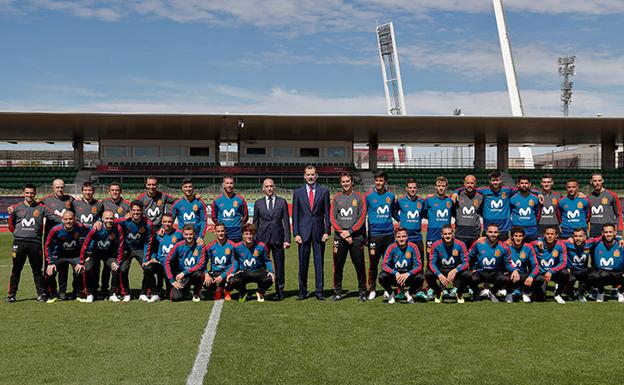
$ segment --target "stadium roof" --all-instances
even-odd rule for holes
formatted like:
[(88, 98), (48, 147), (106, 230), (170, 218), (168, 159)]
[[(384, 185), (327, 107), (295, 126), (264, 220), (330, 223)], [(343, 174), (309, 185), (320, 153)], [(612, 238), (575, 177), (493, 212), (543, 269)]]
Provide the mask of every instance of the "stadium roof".
[[(350, 140), (358, 142), (366, 142), (375, 137), (379, 143), (447, 143), (452, 144), (473, 143), (477, 133), (484, 133), (487, 142), (496, 142), (497, 135), (508, 136), (509, 143), (522, 144), (526, 143), (550, 145), (600, 143), (602, 134), (621, 141), (624, 133), (624, 118), (596, 117), (587, 118), (573, 117), (501, 117), (457, 116), (396, 116), (374, 115), (262, 115), (228, 114), (103, 113), (63, 112), (0, 112), (0, 141), (71, 141), (76, 137), (90, 142), (102, 139), (143, 139), (147, 138), (168, 139), (218, 139), (222, 141), (253, 140)], [(239, 122), (245, 122), (241, 129)]]

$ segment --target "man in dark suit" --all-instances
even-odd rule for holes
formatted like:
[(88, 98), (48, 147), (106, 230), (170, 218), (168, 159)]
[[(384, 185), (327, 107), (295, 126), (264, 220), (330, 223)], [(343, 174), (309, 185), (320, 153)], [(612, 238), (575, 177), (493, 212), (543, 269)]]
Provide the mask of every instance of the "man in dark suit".
[(305, 185), (295, 190), (293, 194), (293, 225), (295, 240), (299, 246), (298, 250), (299, 264), (299, 301), (307, 298), (307, 281), (310, 255), (310, 251), (313, 252), (316, 283), (316, 298), (324, 301), (323, 290), (324, 277), (323, 272), (325, 243), (329, 238), (331, 229), (330, 214), (330, 200), (328, 188), (316, 184), (317, 171), (315, 166), (306, 166), (304, 173)]
[(266, 244), (273, 256), (275, 272), (276, 272), (276, 294), (275, 299), (281, 301), (284, 297), (285, 273), (284, 267), (285, 261), (285, 249), (289, 248), (291, 235), (290, 228), (290, 222), (287, 201), (283, 198), (279, 197), (274, 194), (275, 187), (273, 179), (266, 178), (263, 182), (262, 187), (265, 197), (257, 200), (254, 205), (254, 209), (253, 222), (257, 229), (257, 240)]

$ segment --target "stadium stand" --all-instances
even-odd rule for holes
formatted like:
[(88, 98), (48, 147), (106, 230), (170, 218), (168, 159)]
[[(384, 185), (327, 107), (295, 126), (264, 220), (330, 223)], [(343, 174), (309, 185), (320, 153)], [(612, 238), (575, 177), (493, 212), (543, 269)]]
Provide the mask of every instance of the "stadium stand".
[(37, 185), (49, 185), (51, 181), (57, 178), (63, 179), (69, 182), (73, 181), (79, 169), (68, 167), (5, 167), (0, 170), (0, 189), (15, 190), (21, 190), (24, 184), (28, 182)]
[[(509, 172), (514, 180), (521, 175), (527, 175), (531, 180), (534, 185), (539, 185), (541, 176), (547, 173), (553, 175), (555, 183), (553, 187), (554, 190), (565, 190), (566, 181), (571, 178), (576, 178), (579, 182), (580, 186), (584, 186), (589, 185), (592, 174), (595, 170), (585, 169), (510, 169)], [(612, 170), (605, 170), (599, 171), (603, 174), (605, 181), (605, 186), (610, 189), (619, 190), (624, 189), (624, 171), (616, 169)]]

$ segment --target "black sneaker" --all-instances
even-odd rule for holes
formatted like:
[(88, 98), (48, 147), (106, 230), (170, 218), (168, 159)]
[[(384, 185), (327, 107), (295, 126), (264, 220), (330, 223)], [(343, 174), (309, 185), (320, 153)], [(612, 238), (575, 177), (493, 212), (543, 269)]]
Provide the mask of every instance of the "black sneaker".
[(60, 301), (64, 301), (68, 300), (68, 295), (67, 297), (66, 293), (60, 293), (58, 296), (58, 300)]
[(15, 296), (10, 295), (8, 296), (7, 297), (7, 303), (14, 303), (16, 300)]
[(47, 301), (47, 297), (45, 295), (41, 294), (37, 296), (37, 302), (45, 302)]
[(366, 294), (362, 293), (363, 294), (360, 294), (358, 298), (358, 302), (362, 303), (365, 302), (366, 302), (367, 298), (366, 299)]
[(336, 294), (332, 297), (332, 301), (334, 302), (338, 302), (337, 301), (341, 300), (342, 297), (338, 294)]

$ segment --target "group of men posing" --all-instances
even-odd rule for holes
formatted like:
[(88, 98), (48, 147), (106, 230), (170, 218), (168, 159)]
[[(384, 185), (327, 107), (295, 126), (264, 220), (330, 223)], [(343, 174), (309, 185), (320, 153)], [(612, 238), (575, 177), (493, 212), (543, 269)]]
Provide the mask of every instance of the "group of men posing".
[[(292, 201), (292, 226), (299, 257), (299, 300), (308, 298), (307, 282), (310, 252), (313, 256), (317, 299), (324, 300), (323, 288), (324, 248), (333, 231), (333, 301), (341, 300), (344, 265), (349, 253), (357, 275), (359, 301), (374, 300), (378, 281), (391, 304), (402, 294), (408, 302), (433, 297), (436, 303), (451, 295), (463, 304), (465, 291), (471, 290), (474, 301), (486, 296), (495, 302), (499, 293), (509, 302), (519, 297), (526, 302), (545, 299), (547, 283), (555, 282), (554, 299), (564, 304), (563, 295), (585, 301), (585, 293), (592, 287), (597, 289), (596, 301), (603, 301), (605, 285), (619, 287), (618, 300), (624, 302), (622, 291), (624, 266), (623, 241), (616, 235), (623, 230), (622, 213), (617, 195), (604, 188), (602, 174), (592, 174), (593, 191), (586, 196), (579, 193), (577, 180), (567, 180), (565, 196), (552, 191), (553, 176), (543, 175), (540, 190), (534, 190), (528, 177), (519, 177), (514, 188), (501, 185), (501, 173), (491, 172), (488, 187), (477, 188), (475, 176), (466, 175), (463, 187), (447, 194), (448, 182), (443, 176), (435, 180), (435, 194), (420, 198), (414, 178), (406, 181), (405, 195), (399, 198), (386, 189), (387, 177), (383, 171), (375, 175), (375, 187), (365, 196), (353, 190), (353, 176), (347, 172), (340, 176), (341, 191), (331, 198), (328, 189), (318, 184), (316, 168), (310, 165), (304, 169), (305, 185), (294, 191)], [(263, 301), (266, 290), (276, 282), (276, 301), (284, 298), (284, 251), (291, 246), (291, 218), (285, 198), (276, 196), (273, 179), (265, 179), (262, 188), (265, 196), (254, 203), (253, 224), (248, 224), (247, 202), (234, 191), (234, 177), (223, 177), (223, 191), (211, 204), (211, 218), (215, 225), (216, 240), (204, 245), (208, 209), (187, 178), (182, 183), (183, 198), (177, 200), (157, 189), (157, 178), (147, 177), (146, 191), (130, 203), (122, 198), (120, 183), (109, 185), (110, 198), (99, 201), (93, 198), (93, 185), (84, 183), (80, 201), (64, 193), (62, 180), (53, 181), (54, 193), (37, 203), (33, 184), (24, 187), (24, 201), (10, 207), (10, 229), (14, 234), (13, 265), (7, 301), (14, 302), (24, 261), (30, 259), (39, 301), (73, 298), (92, 303), (99, 288), (110, 301), (130, 301), (129, 268), (135, 258), (144, 270), (140, 299), (152, 303), (167, 295), (172, 300), (181, 300), (192, 290), (192, 299), (199, 302), (201, 288), (215, 286), (214, 299), (231, 299), (231, 289), (238, 289), (241, 302), (247, 299), (246, 284), (257, 283), (257, 300)], [(72, 292), (67, 294), (67, 281), (70, 267), (74, 276)], [(42, 273), (42, 234), (45, 240), (45, 266)], [(364, 253), (368, 245), (369, 265), (367, 278)], [(428, 220), (426, 235), (422, 231), (423, 219)]]

